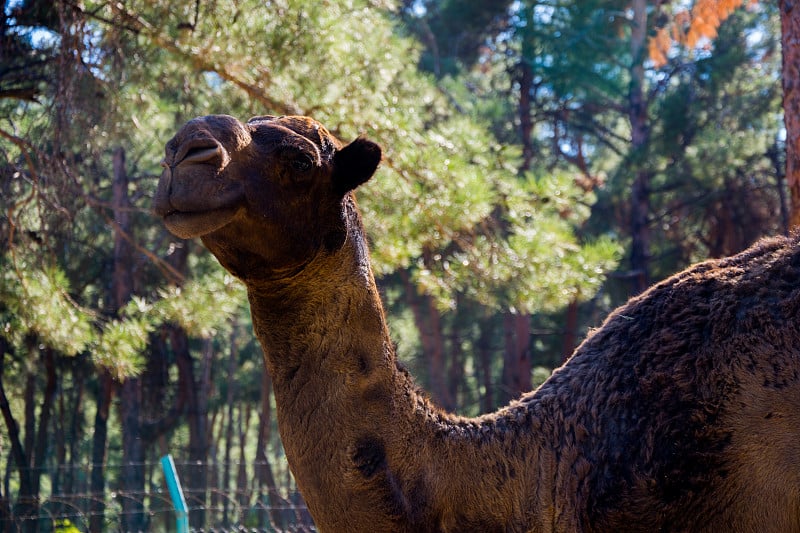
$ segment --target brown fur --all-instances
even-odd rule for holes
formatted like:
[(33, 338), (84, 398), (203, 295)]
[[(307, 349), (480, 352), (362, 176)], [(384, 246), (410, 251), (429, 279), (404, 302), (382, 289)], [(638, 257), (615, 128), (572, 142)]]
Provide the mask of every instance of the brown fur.
[(183, 237), (199, 236), (221, 263), (247, 284), (254, 325), (274, 381), (280, 431), (289, 463), (320, 530), (348, 532), (699, 531), (800, 532), (800, 238), (767, 239), (733, 258), (698, 264), (668, 279), (613, 312), (544, 385), (497, 412), (473, 420), (454, 416), (432, 407), (397, 363), (370, 267), (361, 219), (350, 191), (371, 177), (380, 159), (380, 148), (362, 138), (345, 147), (314, 120), (301, 117), (261, 117), (245, 124), (224, 115), (191, 120), (167, 145), (164, 171), (154, 205), (172, 231)]

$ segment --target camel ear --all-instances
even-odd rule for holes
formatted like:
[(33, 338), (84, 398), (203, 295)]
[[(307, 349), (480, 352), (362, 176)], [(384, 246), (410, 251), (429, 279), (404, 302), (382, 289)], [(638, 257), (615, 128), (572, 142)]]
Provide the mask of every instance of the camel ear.
[(340, 150), (335, 153), (333, 174), (332, 178), (335, 189), (342, 194), (349, 192), (370, 179), (374, 173), (381, 160), (382, 152), (380, 146), (364, 138), (358, 138)]

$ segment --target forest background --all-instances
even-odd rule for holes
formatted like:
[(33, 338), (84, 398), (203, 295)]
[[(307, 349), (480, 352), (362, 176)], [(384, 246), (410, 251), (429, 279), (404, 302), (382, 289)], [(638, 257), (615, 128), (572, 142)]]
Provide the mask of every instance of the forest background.
[(327, 1), (6, 0), (0, 24), (0, 501), (0, 531), (162, 531), (175, 526), (158, 459), (169, 452), (178, 466), (193, 528), (295, 530), (312, 528), (288, 471), (275, 424), (270, 382), (253, 336), (244, 292), (196, 242), (175, 239), (149, 211), (165, 143), (186, 119), (221, 112), (243, 119), (260, 114), (307, 114), (319, 120), (344, 141), (363, 134), (382, 145), (386, 155), (376, 177), (357, 194), (370, 237), (374, 265), (400, 357), (437, 404), (468, 416), (491, 410), (539, 384), (616, 305), (691, 262), (738, 252), (760, 237), (788, 232), (797, 209), (800, 61), (783, 42), (800, 24), (789, 2), (542, 0), (359, 0)]

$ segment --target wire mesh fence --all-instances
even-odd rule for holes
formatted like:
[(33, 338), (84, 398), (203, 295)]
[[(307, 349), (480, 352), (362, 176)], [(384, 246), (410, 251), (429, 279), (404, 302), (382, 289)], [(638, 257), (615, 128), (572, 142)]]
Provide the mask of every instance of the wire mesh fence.
[[(92, 465), (59, 465), (42, 473), (38, 498), (20, 498), (19, 481), (6, 469), (0, 501), (0, 533), (41, 533), (176, 532), (176, 514), (159, 462), (136, 465), (102, 465), (105, 476), (105, 488), (99, 492), (90, 491)], [(241, 474), (254, 469), (259, 465), (234, 463), (226, 465), (218, 463), (195, 463), (176, 463), (188, 511), (190, 531), (214, 533), (231, 532), (307, 532), (316, 531), (305, 504), (288, 475), (278, 484), (274, 479), (265, 484), (255, 482), (253, 477)], [(124, 490), (120, 481), (122, 469), (137, 466), (145, 472), (144, 490)], [(201, 486), (186, 485), (185, 480), (191, 467), (205, 472), (205, 484)], [(239, 471), (227, 480), (220, 473)]]

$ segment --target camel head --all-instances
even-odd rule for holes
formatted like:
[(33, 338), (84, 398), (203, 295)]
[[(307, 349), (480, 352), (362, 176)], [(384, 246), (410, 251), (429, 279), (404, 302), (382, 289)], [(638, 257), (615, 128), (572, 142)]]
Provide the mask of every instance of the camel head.
[(228, 115), (211, 115), (190, 120), (166, 145), (162, 173), (154, 200), (154, 210), (172, 233), (181, 238), (199, 237), (225, 268), (242, 279), (274, 278), (289, 275), (310, 261), (321, 252), (339, 247), (344, 242), (347, 229), (346, 200), (354, 189), (372, 176), (381, 159), (381, 147), (361, 137), (345, 146), (316, 121), (306, 117), (290, 116), (278, 117), (266, 116), (254, 117), (244, 123)]

